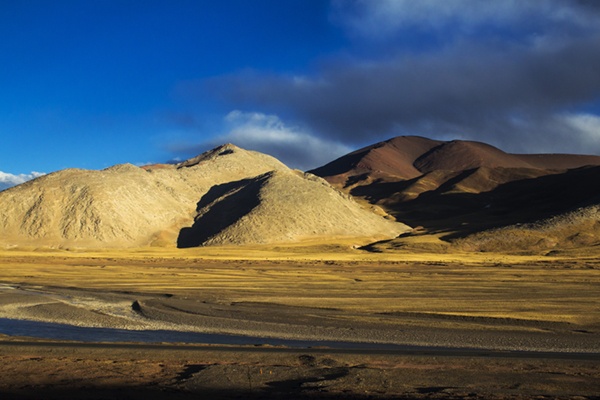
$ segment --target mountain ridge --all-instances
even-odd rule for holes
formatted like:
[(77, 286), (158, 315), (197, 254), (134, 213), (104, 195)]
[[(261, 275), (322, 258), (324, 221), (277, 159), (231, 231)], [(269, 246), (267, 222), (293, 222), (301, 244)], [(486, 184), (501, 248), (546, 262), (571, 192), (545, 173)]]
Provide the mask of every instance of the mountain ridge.
[[(594, 183), (600, 178), (600, 157), (592, 155), (548, 154), (511, 154), (483, 142), (455, 140), (451, 141), (436, 141), (420, 137), (406, 136), (394, 138), (365, 147), (342, 157), (312, 171), (343, 191), (368, 204), (379, 206), (398, 220), (419, 228), (416, 232), (440, 237), (443, 241), (435, 244), (436, 251), (444, 251), (450, 245), (471, 251), (525, 251), (528, 244), (535, 250), (553, 249), (563, 246), (572, 247), (575, 242), (589, 246), (600, 245), (600, 231), (595, 220), (583, 221), (599, 214), (595, 212), (577, 213), (578, 207), (593, 207), (600, 202), (600, 191)], [(552, 240), (541, 240), (543, 234), (534, 223), (553, 219)], [(400, 238), (378, 247), (381, 252), (397, 248), (405, 249), (410, 239)], [(574, 231), (571, 215), (579, 215), (581, 230), (578, 237), (587, 238), (578, 242), (571, 239)], [(381, 160), (371, 156), (373, 152), (382, 155)], [(400, 165), (397, 171), (390, 169), (390, 165)], [(535, 236), (540, 243), (532, 244)], [(399, 149), (403, 144), (408, 150)]]
[[(93, 170), (71, 169), (56, 172), (0, 192), (0, 239), (6, 246), (27, 245), (58, 247), (112, 247), (175, 246), (181, 231), (193, 224), (199, 200), (214, 187), (245, 179), (251, 179), (273, 171), (289, 174), (294, 173), (277, 159), (264, 154), (245, 150), (230, 144), (226, 144), (171, 167), (167, 166), (140, 168), (130, 164), (120, 164), (98, 171)], [(346, 203), (357, 212), (348, 218), (364, 219), (363, 224), (372, 228), (357, 231), (356, 235), (394, 236), (407, 230), (406, 226), (377, 216), (377, 220), (372, 219), (373, 213), (361, 207), (344, 194)], [(293, 184), (314, 187), (319, 185), (321, 202), (332, 201), (324, 193), (334, 193), (338, 191), (319, 178), (309, 179), (303, 176), (301, 184), (294, 180)], [(298, 215), (292, 208), (320, 207), (315, 202), (294, 205), (292, 201), (282, 203), (286, 188), (282, 188), (279, 194), (271, 194), (273, 201), (285, 204), (286, 210), (281, 212), (281, 216)], [(293, 229), (291, 225), (264, 214), (253, 213), (254, 219), (264, 224), (267, 219), (274, 233)], [(323, 221), (304, 222), (304, 226), (314, 226), (314, 231), (325, 235), (331, 233), (318, 228), (326, 218), (322, 216)], [(219, 244), (251, 243), (238, 238), (230, 231), (230, 240), (220, 240)], [(277, 238), (267, 237), (269, 231), (262, 231), (262, 242), (274, 242)], [(293, 236), (299, 238), (312, 235), (312, 232), (296, 232)], [(355, 235), (354, 231), (348, 231), (345, 236)], [(262, 203), (261, 197), (254, 200)]]
[(443, 141), (430, 139), (419, 136), (398, 136), (356, 150), (313, 170), (307, 171), (324, 178), (334, 185), (349, 186), (362, 180), (357, 178), (363, 175), (363, 180), (367, 179), (366, 174), (372, 174), (370, 181), (388, 178), (412, 179), (435, 170), (461, 171), (480, 167), (499, 168), (527, 168), (549, 170), (562, 170), (576, 168), (588, 165), (600, 165), (600, 156), (556, 153), (540, 154), (525, 154), (507, 153), (491, 145), (482, 142), (462, 140)]
[[(595, 220), (600, 202), (600, 191), (594, 183), (600, 178), (600, 157), (591, 155), (547, 154), (511, 154), (481, 142), (456, 140), (442, 141), (416, 136), (400, 136), (359, 149), (308, 172), (292, 170), (271, 156), (242, 149), (232, 144), (225, 144), (177, 164), (155, 164), (139, 167), (129, 164), (120, 164), (101, 170), (68, 169), (49, 174), (0, 192), (0, 245), (75, 248), (166, 246), (189, 247), (209, 245), (238, 245), (295, 242), (317, 238), (348, 237), (379, 238), (383, 249), (406, 249), (411, 238), (426, 235), (437, 238), (430, 250), (443, 251), (450, 246), (469, 251), (534, 251), (553, 250), (561, 247), (600, 246), (600, 221)], [(552, 240), (542, 240), (545, 234), (552, 236)]]

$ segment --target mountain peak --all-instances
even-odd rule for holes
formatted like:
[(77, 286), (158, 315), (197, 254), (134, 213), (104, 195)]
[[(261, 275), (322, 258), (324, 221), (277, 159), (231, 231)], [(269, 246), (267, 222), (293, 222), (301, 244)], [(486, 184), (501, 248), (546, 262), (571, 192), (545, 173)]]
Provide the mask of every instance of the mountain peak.
[(201, 163), (201, 162), (217, 158), (218, 157), (227, 155), (235, 153), (241, 151), (246, 151), (230, 143), (227, 143), (216, 147), (199, 155), (184, 161), (178, 164), (178, 168), (192, 167)]
[(485, 143), (475, 141), (453, 140), (454, 141), (444, 142), (425, 153), (415, 160), (414, 165), (422, 174), (436, 170), (462, 171), (482, 167), (486, 167), (495, 168), (499, 167), (510, 168), (532, 168), (534, 167), (519, 157), (515, 155), (507, 153), (495, 147)]
[(258, 152), (245, 150), (229, 143), (213, 149), (170, 168), (140, 168), (130, 164), (121, 164), (102, 170), (62, 170), (0, 193), (0, 243), (11, 246), (17, 245), (84, 248), (193, 245), (204, 244), (259, 243), (293, 241), (323, 235), (392, 237), (408, 229), (405, 225), (390, 221), (360, 206), (348, 196), (342, 194), (322, 180), (293, 171), (273, 157)]
[(309, 172), (328, 179), (331, 183), (341, 185), (348, 184), (347, 179), (367, 174), (375, 179), (388, 176), (403, 179), (411, 179), (421, 175), (421, 172), (412, 165), (418, 157), (444, 142), (433, 140), (418, 136), (398, 136), (360, 149), (339, 158), (325, 165)]

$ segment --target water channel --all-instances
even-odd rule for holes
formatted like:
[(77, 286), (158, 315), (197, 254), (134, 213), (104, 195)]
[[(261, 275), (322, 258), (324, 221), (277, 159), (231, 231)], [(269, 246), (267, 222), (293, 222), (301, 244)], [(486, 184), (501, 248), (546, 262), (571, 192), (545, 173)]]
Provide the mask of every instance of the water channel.
[(0, 334), (12, 336), (29, 337), (45, 339), (90, 342), (132, 342), (155, 343), (185, 343), (235, 345), (264, 345), (283, 346), (299, 348), (321, 347), (350, 349), (354, 348), (371, 349), (399, 349), (408, 347), (391, 344), (364, 343), (329, 341), (318, 341), (283, 339), (233, 335), (164, 330), (132, 330), (92, 327), (82, 327), (65, 324), (2, 318), (0, 318)]

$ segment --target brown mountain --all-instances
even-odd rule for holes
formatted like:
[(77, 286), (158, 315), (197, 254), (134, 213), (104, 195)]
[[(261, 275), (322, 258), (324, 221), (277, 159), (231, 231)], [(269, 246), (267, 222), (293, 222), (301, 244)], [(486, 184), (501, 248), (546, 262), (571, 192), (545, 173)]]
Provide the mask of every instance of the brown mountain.
[(176, 165), (158, 165), (141, 168), (128, 164), (115, 166), (101, 171), (70, 169), (53, 173), (0, 192), (0, 242), (7, 246), (94, 247), (133, 247), (153, 245), (166, 246), (213, 243), (223, 244), (246, 243), (264, 243), (293, 240), (324, 235), (363, 236), (394, 236), (409, 229), (404, 225), (387, 220), (360, 206), (346, 195), (341, 194), (320, 178), (297, 175), (275, 158), (260, 153), (244, 150), (232, 145), (225, 145)]
[(442, 144), (442, 142), (416, 136), (398, 137), (363, 148), (339, 158), (323, 166), (308, 172), (324, 178), (333, 184), (350, 186), (355, 182), (363, 180), (372, 181), (379, 178), (402, 179), (411, 179), (419, 176), (423, 173), (413, 165), (417, 159), (434, 148)]
[(398, 181), (417, 178), (429, 172), (442, 170), (455, 172), (481, 168), (519, 168), (547, 170), (565, 170), (590, 165), (600, 165), (600, 156), (563, 154), (510, 154), (492, 146), (481, 142), (456, 140), (452, 141), (439, 141), (416, 136), (400, 136), (354, 151), (310, 172), (324, 178), (333, 184), (351, 186), (357, 183), (369, 183), (379, 179)]
[[(399, 137), (358, 150), (312, 171), (358, 199), (380, 206), (400, 220), (412, 226), (421, 226), (425, 232), (441, 234), (445, 239), (450, 241), (479, 232), (511, 226), (520, 227), (553, 218), (556, 233), (570, 231), (557, 228), (564, 221), (572, 221), (570, 217), (558, 218), (562, 215), (569, 215), (581, 207), (592, 207), (600, 202), (600, 190), (596, 184), (600, 175), (600, 156), (557, 154), (511, 154), (484, 143), (468, 141), (435, 141), (418, 137)], [(479, 247), (483, 240), (473, 241), (469, 242), (472, 248)], [(482, 236), (489, 242), (491, 235)], [(597, 215), (589, 211), (585, 216)]]
[(457, 141), (444, 142), (418, 157), (413, 164), (416, 169), (423, 173), (439, 170), (458, 171), (463, 171), (482, 167), (493, 168), (503, 167), (504, 168), (535, 168), (523, 160), (518, 155), (508, 154), (503, 151), (485, 143), (470, 141)]

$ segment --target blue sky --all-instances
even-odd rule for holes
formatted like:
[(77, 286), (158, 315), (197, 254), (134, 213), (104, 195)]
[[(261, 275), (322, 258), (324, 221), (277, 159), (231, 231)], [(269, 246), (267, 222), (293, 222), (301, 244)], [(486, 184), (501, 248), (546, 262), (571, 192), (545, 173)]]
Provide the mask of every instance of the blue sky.
[(271, 154), (292, 166), (308, 170), (358, 147), (397, 135), (411, 134), (440, 139), (482, 140), (512, 152), (566, 152), (600, 154), (600, 2), (581, 0), (419, 0), (254, 0), (189, 1), (113, 0), (76, 1), (0, 0), (0, 185), (8, 186), (42, 173), (70, 167), (98, 169), (125, 162), (140, 164), (188, 158), (226, 141)]

